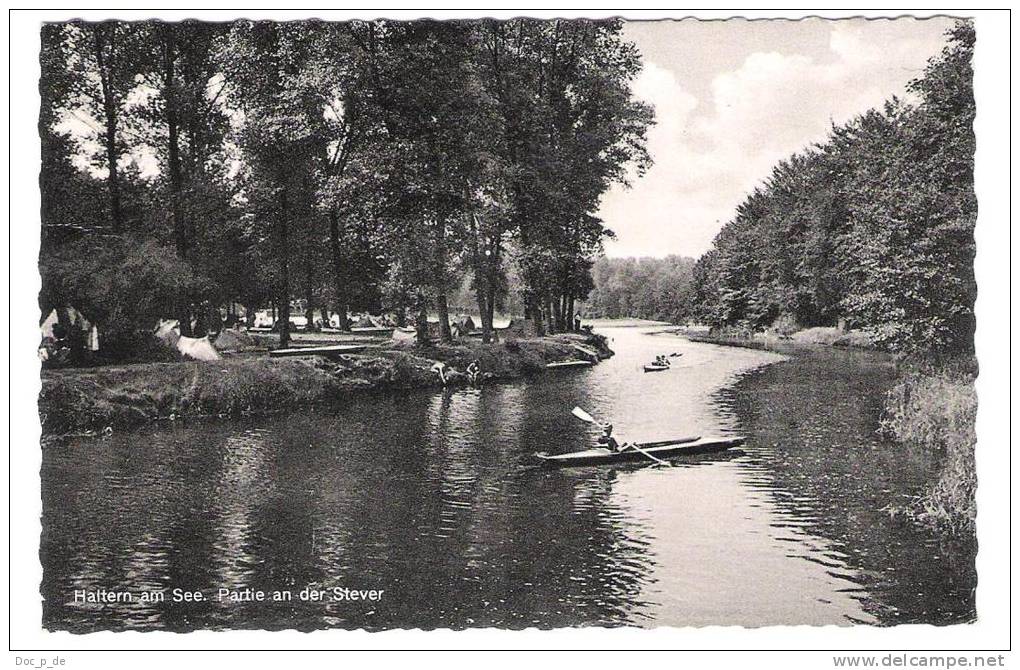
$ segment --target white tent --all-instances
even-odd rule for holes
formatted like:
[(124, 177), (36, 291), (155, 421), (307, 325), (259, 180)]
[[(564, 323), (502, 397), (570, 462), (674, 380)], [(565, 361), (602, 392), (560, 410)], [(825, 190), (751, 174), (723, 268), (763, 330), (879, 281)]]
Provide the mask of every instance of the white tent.
[(63, 309), (69, 324), (74, 328), (86, 334), (86, 346), (89, 351), (99, 351), (99, 335), (97, 327), (90, 323), (75, 307), (54, 308), (40, 325), (42, 338), (55, 340), (54, 328), (59, 322), (58, 309)]

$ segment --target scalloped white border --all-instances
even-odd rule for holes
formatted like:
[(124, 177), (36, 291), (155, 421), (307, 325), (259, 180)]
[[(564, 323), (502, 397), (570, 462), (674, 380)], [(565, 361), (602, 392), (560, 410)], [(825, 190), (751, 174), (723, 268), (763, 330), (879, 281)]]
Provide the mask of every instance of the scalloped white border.
[[(11, 649), (304, 649), (723, 649), (1003, 649), (1009, 645), (1010, 549), (1009, 371), (1005, 362), (1010, 348), (1010, 287), (1005, 280), (1010, 267), (1010, 117), (1010, 14), (969, 9), (901, 10), (793, 10), (595, 9), (423, 10), (386, 8), (353, 10), (267, 10), (241, 6), (211, 11), (149, 10), (55, 10), (10, 12), (10, 249), (10, 301), (9, 308), (11, 501)], [(978, 623), (951, 627), (901, 626), (893, 628), (777, 627), (746, 629), (734, 627), (533, 631), (513, 632), (494, 630), (366, 633), (362, 631), (321, 631), (313, 633), (245, 631), (174, 633), (49, 633), (41, 630), (39, 542), (40, 532), (39, 429), (35, 402), (39, 388), (38, 363), (33, 354), (37, 341), (39, 162), (37, 127), (39, 23), (73, 18), (178, 19), (229, 20), (240, 17), (286, 20), (317, 17), (332, 20), (386, 16), (395, 19), (535, 16), (544, 18), (621, 16), (637, 20), (673, 19), (778, 18), (889, 18), (906, 14), (919, 17), (938, 15), (973, 16), (976, 22), (975, 89), (977, 100), (977, 190), (979, 202), (977, 276), (979, 285), (977, 346), (980, 363), (978, 436), (979, 508)], [(177, 667), (181, 664), (278, 666), (284, 659), (278, 654), (239, 652), (179, 655), (54, 652), (21, 652), (8, 655), (12, 667), (18, 658), (69, 658), (67, 667)], [(704, 652), (687, 655), (681, 660), (695, 667), (832, 667), (832, 655), (826, 652), (769, 654)], [(447, 659), (404, 654), (396, 662), (431, 666)], [(311, 668), (329, 661), (320, 654), (307, 654), (288, 660)], [(617, 666), (622, 657), (596, 653), (578, 661)], [(462, 655), (449, 660), (475, 665), (481, 659)]]

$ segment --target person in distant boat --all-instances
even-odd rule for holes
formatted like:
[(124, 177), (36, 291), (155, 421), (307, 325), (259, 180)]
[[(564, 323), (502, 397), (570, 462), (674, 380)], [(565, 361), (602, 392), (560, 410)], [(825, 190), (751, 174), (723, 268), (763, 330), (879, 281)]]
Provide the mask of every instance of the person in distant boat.
[(608, 423), (603, 425), (603, 431), (597, 441), (599, 446), (614, 452), (619, 452), (623, 448), (613, 436), (613, 425)]

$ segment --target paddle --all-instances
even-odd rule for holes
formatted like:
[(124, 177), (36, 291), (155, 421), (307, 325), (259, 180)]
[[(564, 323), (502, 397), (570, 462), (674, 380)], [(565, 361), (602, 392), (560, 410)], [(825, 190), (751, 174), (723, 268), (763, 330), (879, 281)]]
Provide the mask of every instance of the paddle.
[[(592, 416), (579, 407), (574, 407), (572, 411), (573, 415), (583, 421), (594, 424), (600, 424)], [(633, 444), (624, 445), (624, 448), (632, 448), (641, 453), (650, 459), (660, 464), (671, 467), (671, 463), (658, 458)]]

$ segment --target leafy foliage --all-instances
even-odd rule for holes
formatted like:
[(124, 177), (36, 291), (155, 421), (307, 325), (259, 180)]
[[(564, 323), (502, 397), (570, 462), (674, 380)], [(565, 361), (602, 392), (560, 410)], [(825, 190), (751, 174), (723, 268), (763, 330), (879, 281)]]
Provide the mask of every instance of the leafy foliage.
[(594, 265), (592, 272), (594, 287), (585, 305), (586, 316), (597, 318), (618, 318), (633, 317), (677, 322), (687, 320), (690, 316), (692, 273), (695, 263), (693, 259), (677, 256), (669, 256), (662, 259), (651, 258), (633, 259), (600, 258)]
[[(609, 232), (594, 214), (603, 192), (650, 164), (643, 142), (653, 111), (632, 97), (629, 85), (641, 68), (637, 51), (622, 39), (620, 21), (541, 21), (518, 19), (509, 21), (293, 23), (238, 21), (231, 24), (124, 22), (47, 24), (43, 29), (40, 132), (43, 136), (43, 308), (58, 300), (72, 300), (105, 330), (106, 319), (141, 320), (176, 316), (185, 331), (199, 300), (279, 308), (282, 342), (287, 340), (291, 303), (300, 297), (309, 317), (315, 305), (345, 314), (351, 309), (412, 311), (422, 328), (431, 309), (445, 319), (448, 297), (470, 276), (486, 338), (491, 334), (493, 310), (505, 301), (515, 274), (529, 315), (552, 329), (566, 329), (574, 299), (583, 299), (591, 289), (590, 268)], [(164, 271), (166, 279), (136, 288), (147, 296), (98, 288), (92, 275), (139, 259), (142, 249), (154, 254), (148, 267), (131, 266), (141, 277)], [(69, 115), (80, 121), (78, 130), (66, 130)], [(136, 300), (104, 307), (103, 300)]]
[(745, 200), (694, 269), (693, 299), (696, 315), (712, 324), (764, 329), (779, 319), (794, 320), (802, 326), (846, 326), (870, 331), (882, 345), (902, 352), (967, 352), (972, 350), (976, 288), (973, 273), (974, 243), (973, 235), (977, 206), (973, 189), (974, 119), (971, 60), (975, 36), (971, 23), (959, 22), (950, 32), (948, 46), (908, 88), (918, 99), (914, 105), (895, 99), (833, 130), (825, 143), (785, 160), (776, 167), (768, 180)]

